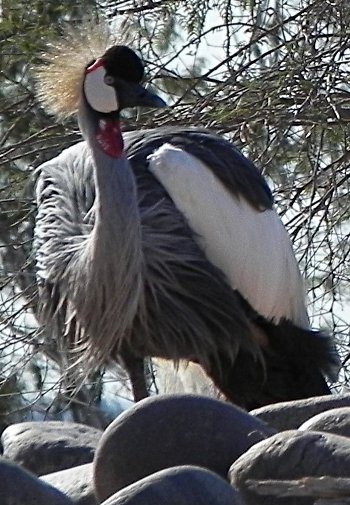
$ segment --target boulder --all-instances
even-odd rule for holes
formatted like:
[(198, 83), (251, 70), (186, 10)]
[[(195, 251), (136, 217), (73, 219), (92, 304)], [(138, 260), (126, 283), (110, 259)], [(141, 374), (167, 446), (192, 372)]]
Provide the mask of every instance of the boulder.
[(312, 505), (318, 496), (301, 498), (289, 497), (280, 497), (281, 492), (277, 486), (269, 490), (267, 495), (261, 494), (267, 481), (276, 480), (283, 481), (298, 480), (307, 477), (321, 477), (325, 476), (338, 477), (348, 477), (350, 464), (350, 439), (334, 434), (318, 432), (292, 430), (279, 433), (255, 445), (232, 464), (229, 473), (230, 483), (240, 491), (246, 504), (251, 505)]
[(180, 466), (162, 470), (146, 477), (130, 485), (116, 493), (102, 503), (105, 505), (213, 505), (242, 505), (237, 492), (223, 479), (214, 473), (205, 469), (193, 466)]
[(309, 419), (302, 424), (299, 428), (301, 430), (316, 431), (320, 431), (332, 433), (344, 436), (350, 437), (350, 407), (342, 407), (344, 408), (331, 409), (321, 413)]
[(222, 401), (207, 397), (194, 395), (166, 395), (151, 397), (139, 402), (118, 417), (105, 431), (97, 449), (94, 461), (94, 482), (97, 498), (102, 501), (121, 489), (149, 475), (166, 468), (183, 465), (194, 465), (209, 469), (226, 478), (228, 469), (237, 458), (255, 443), (272, 435), (275, 431), (266, 424), (240, 409)]
[(36, 476), (2, 457), (0, 457), (0, 505), (74, 505), (71, 500), (55, 488), (37, 478)]
[(324, 411), (341, 407), (350, 407), (350, 394), (337, 394), (333, 395), (315, 397), (301, 400), (282, 402), (266, 406), (250, 411), (251, 414), (273, 427), (278, 431), (296, 429), (308, 419)]
[(5, 429), (1, 437), (3, 448), (3, 456), (19, 464), (37, 475), (42, 475), (91, 462), (94, 456), (95, 449), (102, 434), (102, 431), (81, 424), (57, 421), (39, 421), (37, 422), (24, 422), (11, 425)]
[(82, 465), (41, 476), (40, 479), (53, 486), (59, 490), (72, 500), (75, 505), (99, 505), (95, 497), (92, 478), (92, 463), (87, 463), (89, 464)]

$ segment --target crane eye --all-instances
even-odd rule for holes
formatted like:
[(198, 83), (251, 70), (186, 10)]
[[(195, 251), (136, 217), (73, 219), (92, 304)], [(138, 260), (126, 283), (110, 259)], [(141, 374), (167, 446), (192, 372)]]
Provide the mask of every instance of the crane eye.
[(109, 75), (105, 75), (104, 80), (105, 84), (110, 86), (114, 85), (115, 82), (113, 77)]

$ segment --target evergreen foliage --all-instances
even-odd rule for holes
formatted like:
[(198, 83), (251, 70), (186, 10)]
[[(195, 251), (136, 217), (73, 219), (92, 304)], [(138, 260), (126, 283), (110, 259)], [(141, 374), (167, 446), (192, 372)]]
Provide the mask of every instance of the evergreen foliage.
[[(207, 126), (229, 137), (261, 168), (273, 188), (278, 209), (291, 235), (306, 278), (311, 312), (315, 326), (327, 326), (337, 336), (344, 362), (341, 385), (349, 382), (348, 358), (350, 313), (349, 302), (350, 215), (349, 194), (350, 179), (348, 138), (350, 113), (349, 60), (349, 37), (350, 5), (347, 0), (303, 0), (300, 4), (290, 0), (135, 0), (77, 1), (1, 0), (0, 26), (0, 193), (1, 297), (0, 318), (3, 335), (0, 345), (0, 360), (6, 387), (0, 393), (12, 387), (14, 392), (19, 391), (26, 363), (35, 368), (40, 379), (33, 382), (42, 388), (43, 354), (55, 361), (55, 350), (49, 348), (36, 328), (31, 313), (35, 313), (36, 299), (31, 253), (32, 228), (35, 211), (32, 196), (33, 169), (79, 138), (74, 119), (62, 124), (46, 114), (36, 101), (31, 67), (38, 62), (46, 44), (59, 36), (66, 25), (78, 23), (85, 18), (108, 17), (113, 28), (117, 19), (130, 31), (135, 49), (141, 52), (147, 67), (146, 79), (172, 106), (155, 114), (130, 113), (125, 118), (126, 128), (171, 124)], [(89, 391), (90, 400), (101, 395), (100, 383)], [(0, 413), (8, 410), (8, 404), (0, 403)]]

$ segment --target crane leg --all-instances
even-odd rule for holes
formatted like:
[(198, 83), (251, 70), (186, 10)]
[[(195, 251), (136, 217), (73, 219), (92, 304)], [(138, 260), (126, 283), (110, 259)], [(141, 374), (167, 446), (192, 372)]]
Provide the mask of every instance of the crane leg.
[(121, 356), (126, 370), (129, 376), (132, 388), (132, 390), (135, 402), (139, 401), (149, 396), (149, 393), (147, 387), (144, 366), (144, 359), (137, 357), (133, 354), (128, 351), (123, 350)]

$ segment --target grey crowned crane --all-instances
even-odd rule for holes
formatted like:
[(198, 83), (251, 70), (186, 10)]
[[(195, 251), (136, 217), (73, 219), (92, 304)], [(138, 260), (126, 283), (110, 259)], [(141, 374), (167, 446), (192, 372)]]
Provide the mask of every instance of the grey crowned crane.
[(309, 326), (302, 280), (288, 235), (273, 207), (273, 199), (269, 188), (257, 168), (228, 141), (204, 129), (186, 128), (162, 128), (121, 133), (120, 112), (127, 107), (163, 106), (164, 102), (141, 85), (144, 69), (140, 58), (127, 46), (119, 44), (107, 48), (105, 39), (86, 32), (74, 39), (68, 37), (46, 56), (46, 63), (38, 73), (38, 91), (41, 102), (59, 117), (76, 113), (84, 141), (70, 147), (40, 166), (36, 192), (38, 210), (35, 229), (35, 254), (41, 306), (40, 320), (65, 336), (70, 346), (79, 351), (79, 366), (87, 372), (111, 360), (121, 360), (128, 371), (136, 400), (148, 395), (142, 366), (146, 357), (159, 357), (175, 361), (188, 360), (199, 364), (227, 399), (247, 409), (278, 401), (289, 400), (330, 393), (325, 378), (333, 379), (337, 376), (338, 358), (330, 338)]

